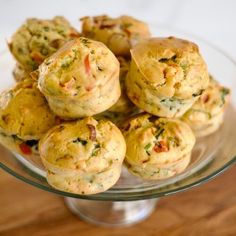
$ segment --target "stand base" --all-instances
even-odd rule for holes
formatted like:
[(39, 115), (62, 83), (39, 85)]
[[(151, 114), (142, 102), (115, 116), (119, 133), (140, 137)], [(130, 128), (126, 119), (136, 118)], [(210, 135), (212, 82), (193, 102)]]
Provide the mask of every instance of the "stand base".
[(144, 200), (136, 201), (123, 202), (101, 201), (97, 201), (85, 200), (70, 198), (65, 198), (65, 202), (68, 207), (71, 211), (82, 219), (90, 223), (95, 224), (100, 226), (113, 227), (126, 226), (137, 223), (147, 218), (154, 210), (156, 205), (157, 199)]

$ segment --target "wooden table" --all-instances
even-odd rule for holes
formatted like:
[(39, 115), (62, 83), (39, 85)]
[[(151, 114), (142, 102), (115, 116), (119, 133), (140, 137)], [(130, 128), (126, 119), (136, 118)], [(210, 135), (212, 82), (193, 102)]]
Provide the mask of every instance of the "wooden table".
[(113, 229), (107, 228), (97, 227), (84, 222), (72, 214), (65, 206), (62, 198), (51, 193), (43, 191), (20, 181), (0, 170), (0, 236), (44, 236), (48, 235), (67, 236), (94, 236), (109, 236), (113, 235), (120, 236), (143, 236), (157, 236), (159, 235), (164, 236), (168, 235), (179, 236), (236, 236), (236, 165), (223, 174), (210, 182), (201, 186), (188, 191), (164, 198), (160, 200), (155, 212), (145, 221), (133, 226), (125, 228), (117, 228)]

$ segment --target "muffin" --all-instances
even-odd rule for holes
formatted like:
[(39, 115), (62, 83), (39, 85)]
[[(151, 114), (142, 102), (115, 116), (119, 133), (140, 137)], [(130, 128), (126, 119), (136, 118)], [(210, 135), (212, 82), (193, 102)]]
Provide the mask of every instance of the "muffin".
[(21, 67), (25, 68), (25, 70), (30, 71), (37, 69), (40, 64), (48, 57), (58, 50), (65, 42), (75, 37), (78, 37), (78, 33), (70, 24), (64, 17), (57, 16), (50, 20), (46, 20), (33, 18), (27, 19), (25, 23), (14, 33), (9, 44), (9, 47), (11, 52)]
[(3, 145), (12, 150), (25, 156), (29, 156), (37, 153), (37, 144), (39, 139), (52, 127), (57, 124), (58, 120), (56, 116), (51, 112), (44, 97), (37, 88), (37, 84), (31, 79), (26, 79), (7, 91), (1, 93), (0, 98), (0, 141)]
[(126, 114), (134, 111), (136, 108), (132, 102), (131, 102), (126, 94), (125, 81), (127, 74), (129, 70), (130, 62), (131, 61), (122, 57), (118, 57), (117, 59), (119, 60), (120, 66), (120, 74), (119, 78), (120, 78), (121, 91), (121, 95), (119, 99), (109, 110), (110, 111), (116, 113), (126, 113)]
[(107, 45), (114, 54), (118, 56), (130, 56), (130, 49), (137, 43), (146, 38), (150, 37), (149, 29), (147, 24), (132, 17), (128, 16), (121, 16), (117, 18), (112, 18), (106, 15), (90, 17), (85, 17), (81, 19), (82, 23), (82, 34), (86, 37), (96, 40), (100, 41)]
[(39, 68), (39, 77), (38, 84), (39, 88), (48, 101), (50, 107), (55, 114), (66, 119), (72, 119), (94, 115), (102, 112), (106, 110), (116, 103), (120, 96), (119, 71), (119, 62), (113, 54), (103, 43), (91, 40), (81, 37), (81, 38), (73, 40), (67, 43), (54, 54), (45, 60)]
[(173, 37), (167, 38), (152, 38), (136, 45), (131, 51), (132, 60), (131, 62), (131, 66), (126, 79), (126, 87), (127, 95), (135, 105), (151, 114), (163, 117), (173, 118), (182, 116), (193, 104), (207, 87), (208, 86), (209, 78), (206, 65), (199, 52), (197, 45), (191, 42)]
[(103, 120), (97, 121), (93, 117), (88, 117), (78, 121), (70, 122), (56, 126), (49, 131), (40, 142), (39, 148), (42, 161), (47, 171), (47, 180), (50, 185), (60, 190), (80, 194), (93, 194), (105, 191), (116, 183), (120, 175), (123, 160), (125, 155), (126, 147), (125, 141), (120, 131), (112, 122)]
[(126, 141), (127, 148), (125, 162), (128, 169), (131, 173), (144, 179), (152, 180), (156, 180), (168, 178), (184, 171), (190, 162), (191, 156), (191, 152), (195, 143), (195, 137), (189, 126), (185, 123), (177, 119), (165, 118), (160, 118), (152, 116), (153, 115), (143, 113), (132, 118), (123, 124), (122, 130)]
[(223, 121), (224, 111), (229, 101), (230, 93), (229, 89), (221, 85), (211, 77), (208, 88), (204, 91), (200, 97), (188, 111), (183, 115), (182, 120), (186, 122), (192, 129), (197, 137), (200, 137), (208, 135), (214, 132), (219, 128)]

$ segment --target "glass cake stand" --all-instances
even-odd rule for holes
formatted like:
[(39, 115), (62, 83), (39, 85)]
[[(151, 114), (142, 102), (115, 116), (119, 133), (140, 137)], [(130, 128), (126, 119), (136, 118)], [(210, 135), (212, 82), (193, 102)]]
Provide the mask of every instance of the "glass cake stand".
[[(45, 172), (42, 166), (38, 163), (27, 160), (23, 157), (8, 150), (0, 145), (0, 164), (1, 168), (17, 178), (27, 183), (46, 191), (52, 192), (64, 197), (68, 208), (75, 214), (85, 220), (99, 225), (112, 226), (120, 226), (132, 224), (141, 221), (150, 215), (155, 208), (158, 198), (183, 191), (199, 185), (215, 177), (224, 171), (232, 165), (236, 163), (236, 133), (234, 129), (236, 122), (236, 95), (234, 91), (236, 90), (236, 65), (230, 57), (212, 45), (194, 36), (179, 31), (169, 27), (157, 26), (150, 26), (154, 36), (168, 36), (172, 35), (194, 41), (199, 45), (202, 54), (208, 65), (209, 71), (218, 81), (232, 89), (231, 103), (226, 112), (224, 122), (220, 129), (215, 133), (206, 137), (198, 139), (193, 151), (191, 163), (183, 173), (168, 179), (160, 181), (145, 181), (133, 176), (127, 171), (124, 166), (121, 177), (116, 185), (107, 191), (99, 194), (91, 195), (80, 195), (57, 190), (48, 185), (45, 176)], [(13, 80), (11, 74), (15, 62), (7, 50), (1, 54), (0, 61), (0, 66), (1, 80), (0, 91), (13, 84)]]

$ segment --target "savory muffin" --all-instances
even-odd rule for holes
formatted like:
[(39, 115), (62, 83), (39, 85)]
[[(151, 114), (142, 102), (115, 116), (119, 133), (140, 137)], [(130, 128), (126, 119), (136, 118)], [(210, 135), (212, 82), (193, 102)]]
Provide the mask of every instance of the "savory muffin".
[(82, 34), (86, 37), (100, 41), (107, 45), (114, 54), (118, 56), (130, 56), (130, 49), (137, 43), (146, 38), (150, 37), (149, 29), (147, 24), (132, 17), (124, 15), (117, 18), (112, 18), (106, 15), (90, 17), (84, 17), (81, 19), (82, 23)]
[(58, 189), (79, 194), (93, 194), (105, 191), (116, 183), (120, 175), (122, 163), (125, 155), (126, 147), (125, 141), (120, 131), (112, 122), (103, 120), (97, 121), (92, 117), (88, 117), (78, 121), (70, 122), (56, 126), (50, 130), (48, 132), (40, 142), (39, 148), (42, 161), (47, 171), (47, 179), (50, 185)]
[(128, 169), (133, 174), (145, 179), (155, 180), (168, 178), (183, 171), (189, 164), (191, 156), (191, 152), (195, 143), (195, 137), (189, 126), (180, 120), (167, 118), (161, 118), (155, 117), (149, 114), (143, 113), (132, 118), (123, 124), (122, 130), (125, 137), (127, 148), (125, 162)]
[(40, 64), (48, 57), (58, 50), (65, 42), (75, 37), (78, 37), (78, 33), (70, 24), (64, 17), (57, 16), (50, 20), (46, 20), (34, 18), (27, 19), (25, 23), (15, 32), (10, 41), (9, 46), (10, 50), (17, 61), (20, 65), (28, 71), (36, 70)]
[(211, 77), (208, 88), (204, 91), (200, 97), (188, 111), (183, 115), (182, 120), (189, 124), (192, 129), (197, 137), (205, 136), (210, 134), (214, 132), (219, 128), (223, 121), (224, 111), (229, 101), (230, 93), (229, 89), (221, 85)]
[(82, 117), (95, 115), (106, 110), (116, 103), (120, 96), (119, 71), (119, 62), (113, 54), (103, 43), (91, 40), (81, 37), (81, 38), (73, 40), (67, 43), (54, 54), (45, 60), (39, 68), (39, 76), (38, 85), (41, 92), (45, 95), (50, 107), (55, 114), (66, 119), (72, 119)]
[(125, 83), (126, 77), (129, 70), (130, 64), (130, 60), (123, 57), (117, 57), (118, 61), (119, 59), (120, 67), (120, 74), (119, 78), (120, 78), (121, 91), (121, 95), (119, 99), (108, 111), (110, 111), (116, 113), (126, 113), (126, 114), (134, 111), (136, 108), (132, 102), (131, 102), (126, 94), (126, 90)]
[(131, 51), (132, 60), (131, 62), (131, 66), (126, 79), (126, 88), (127, 94), (131, 101), (140, 108), (154, 115), (165, 117), (179, 117), (185, 113), (185, 111), (189, 109), (207, 87), (208, 86), (209, 78), (206, 65), (199, 52), (197, 45), (191, 42), (173, 37), (167, 38), (152, 38), (136, 45)]
[(57, 124), (58, 120), (54, 114), (50, 110), (44, 97), (37, 88), (37, 84), (31, 79), (25, 79), (14, 87), (0, 94), (0, 141), (3, 145), (12, 150), (25, 156), (25, 155), (29, 156), (37, 153), (37, 144), (39, 139), (53, 126)]

